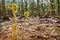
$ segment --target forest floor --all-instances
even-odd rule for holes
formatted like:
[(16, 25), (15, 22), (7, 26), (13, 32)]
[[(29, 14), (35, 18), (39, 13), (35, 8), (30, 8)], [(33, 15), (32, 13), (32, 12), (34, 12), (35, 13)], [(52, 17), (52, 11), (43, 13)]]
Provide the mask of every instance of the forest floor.
[[(21, 39), (23, 36), (24, 34), (24, 39), (27, 40), (60, 40), (60, 20), (59, 22), (60, 19), (54, 18), (40, 18), (40, 20), (37, 16), (36, 18), (28, 18), (25, 23), (25, 26), (24, 23), (24, 18), (20, 19), (17, 18), (17, 30), (18, 34), (17, 32), (18, 36), (18, 40), (22, 40)], [(5, 21), (1, 23), (0, 24), (0, 40), (10, 40), (10, 37), (9, 37), (12, 32), (12, 26), (14, 22), (13, 18), (9, 18), (12, 20), (8, 21)], [(23, 33), (22, 34), (23, 29), (23, 27), (25, 32)]]

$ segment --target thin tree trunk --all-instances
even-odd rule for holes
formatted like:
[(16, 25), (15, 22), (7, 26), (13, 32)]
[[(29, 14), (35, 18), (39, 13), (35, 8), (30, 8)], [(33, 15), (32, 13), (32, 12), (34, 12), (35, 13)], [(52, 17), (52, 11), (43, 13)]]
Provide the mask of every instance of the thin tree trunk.
[(18, 1), (19, 8), (18, 8), (20, 11), (20, 5), (19, 0)]
[(23, 2), (23, 0), (21, 0), (21, 6), (22, 14), (24, 14)]
[(58, 0), (58, 13), (60, 16), (60, 0)]
[(27, 0), (24, 0), (25, 4), (25, 11), (27, 11), (27, 5), (28, 7), (27, 3)]
[(3, 0), (2, 1), (2, 11), (1, 18), (4, 20), (9, 20), (9, 18), (7, 17), (5, 5), (5, 1)]
[(13, 0), (13, 3), (15, 3), (15, 0)]
[(40, 8), (39, 1), (41, 0), (37, 0), (37, 13), (40, 19), (41, 16), (40, 15)]
[(50, 0), (51, 10), (51, 14), (49, 15), (53, 15), (51, 16), (55, 15), (54, 6), (53, 2), (54, 3), (53, 1), (55, 0)]

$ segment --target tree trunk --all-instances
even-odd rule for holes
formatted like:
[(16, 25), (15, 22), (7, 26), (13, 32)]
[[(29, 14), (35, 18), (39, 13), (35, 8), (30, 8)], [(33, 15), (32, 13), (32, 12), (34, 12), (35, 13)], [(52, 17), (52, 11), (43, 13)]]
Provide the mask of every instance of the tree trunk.
[(27, 0), (24, 0), (25, 4), (25, 9), (23, 10), (27, 11), (27, 5), (28, 7), (27, 2)]
[(58, 13), (60, 16), (60, 0), (58, 0)]
[(20, 3), (19, 2), (21, 1), (18, 0), (18, 6), (19, 4), (18, 10), (20, 10)]
[(4, 20), (9, 20), (9, 19), (6, 13), (5, 2), (6, 1), (2, 0), (2, 9), (1, 18)]
[(23, 2), (23, 0), (21, 0), (21, 6), (22, 14), (24, 14)]
[(13, 0), (13, 3), (15, 3), (15, 0)]
[(51, 14), (49, 15), (53, 15), (51, 16), (55, 15), (54, 6), (53, 2), (54, 4), (54, 0), (50, 0), (51, 10)]
[(37, 0), (37, 15), (40, 17), (38, 18), (42, 17), (40, 15), (40, 8), (39, 1), (41, 0)]
[(34, 17), (34, 0), (29, 0), (31, 1), (30, 4), (30, 9), (32, 17)]

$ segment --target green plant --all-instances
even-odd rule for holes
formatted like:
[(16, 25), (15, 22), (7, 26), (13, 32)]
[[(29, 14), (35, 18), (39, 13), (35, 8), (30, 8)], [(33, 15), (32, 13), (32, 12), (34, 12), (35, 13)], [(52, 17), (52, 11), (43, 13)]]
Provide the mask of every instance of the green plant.
[(12, 4), (12, 7), (11, 8), (13, 12), (14, 18), (14, 24), (12, 26), (12, 32), (13, 32), (11, 36), (11, 40), (18, 40), (17, 35), (17, 25), (16, 18), (17, 6), (16, 4)]

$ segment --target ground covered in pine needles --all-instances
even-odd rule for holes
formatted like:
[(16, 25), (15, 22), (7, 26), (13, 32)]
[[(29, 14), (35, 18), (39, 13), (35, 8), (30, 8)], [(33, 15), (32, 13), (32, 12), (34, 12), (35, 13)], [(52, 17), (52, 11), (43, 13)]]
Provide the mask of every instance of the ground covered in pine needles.
[[(60, 19), (54, 18), (40, 18), (40, 20), (37, 16), (36, 18), (28, 18), (25, 23), (25, 26), (24, 23), (24, 18), (21, 19), (17, 18), (17, 28), (18, 36), (18, 40), (21, 40), (24, 34), (24, 39), (27, 40), (60, 40), (60, 20), (59, 22)], [(12, 24), (14, 23), (13, 18), (10, 18), (10, 21), (5, 21), (1, 23), (0, 24), (0, 40), (10, 40), (10, 37), (9, 36), (12, 32)], [(23, 29), (23, 27), (25, 32), (23, 33), (22, 34)]]

